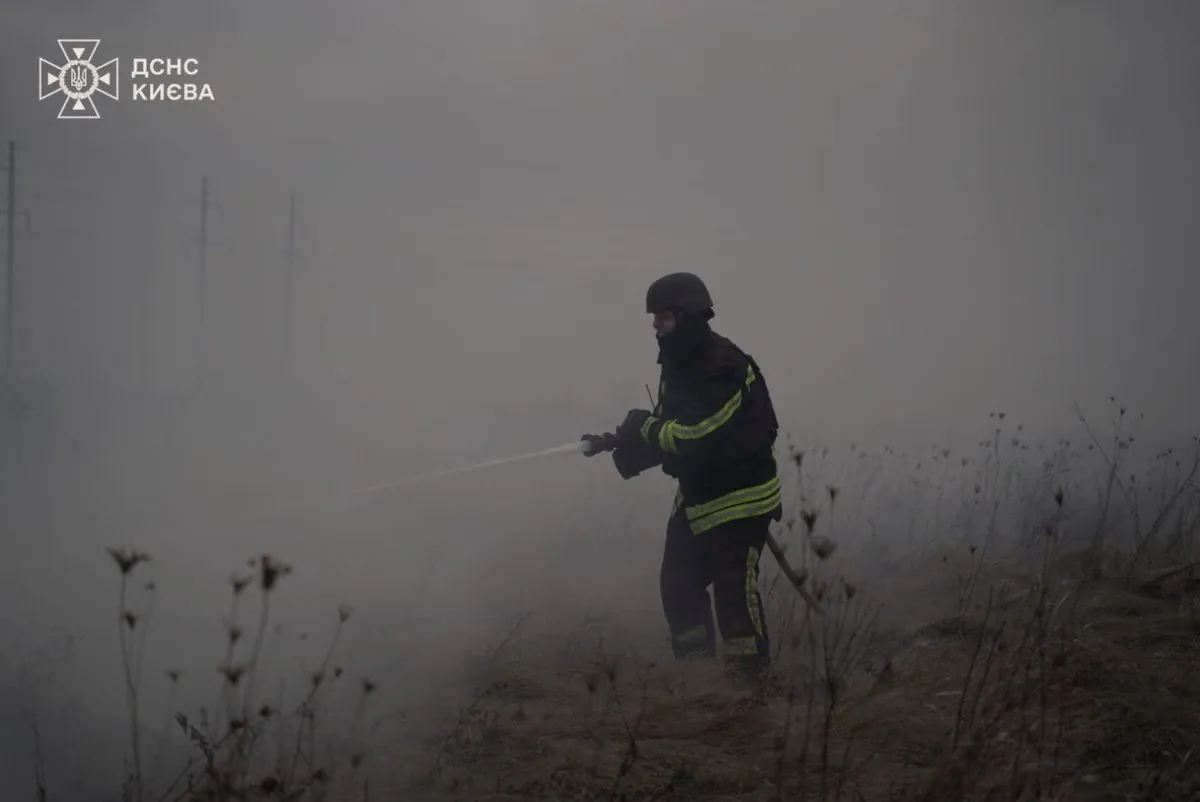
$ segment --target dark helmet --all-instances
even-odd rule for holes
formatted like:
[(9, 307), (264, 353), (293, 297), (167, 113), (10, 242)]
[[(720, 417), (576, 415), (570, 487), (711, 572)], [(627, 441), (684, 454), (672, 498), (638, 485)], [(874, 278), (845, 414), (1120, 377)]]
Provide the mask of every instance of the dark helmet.
[(710, 311), (714, 305), (708, 290), (702, 280), (694, 274), (685, 272), (678, 272), (663, 276), (652, 283), (646, 293), (646, 311), (651, 314), (672, 309), (682, 310), (686, 314), (700, 314)]

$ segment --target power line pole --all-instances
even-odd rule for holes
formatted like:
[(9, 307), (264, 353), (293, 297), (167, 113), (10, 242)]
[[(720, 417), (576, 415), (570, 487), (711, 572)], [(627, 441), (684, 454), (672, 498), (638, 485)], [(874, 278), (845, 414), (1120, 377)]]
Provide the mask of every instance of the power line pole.
[(199, 269), (197, 343), (197, 382), (202, 384), (206, 368), (206, 298), (207, 266), (208, 222), (209, 198), (207, 177), (203, 177), (201, 189), (200, 223), (199, 240)]
[(0, 172), (7, 172), (7, 207), (4, 211), (6, 220), (6, 293), (5, 336), (5, 364), (4, 377), (10, 381), (15, 381), (15, 260), (16, 222), (17, 216), (23, 216), (27, 233), (31, 230), (30, 213), (26, 210), (18, 211), (16, 207), (16, 150), (15, 141), (9, 140), (7, 166), (0, 168)]
[(5, 327), (5, 375), (10, 381), (14, 379), (13, 370), (14, 336), (15, 250), (16, 188), (16, 165), (15, 142), (10, 140), (8, 144), (6, 237), (6, 304)]
[(285, 375), (290, 372), (290, 349), (291, 329), (293, 276), (295, 256), (295, 195), (291, 194), (289, 199), (288, 236), (287, 242), (284, 296), (284, 330), (283, 353), (283, 367)]

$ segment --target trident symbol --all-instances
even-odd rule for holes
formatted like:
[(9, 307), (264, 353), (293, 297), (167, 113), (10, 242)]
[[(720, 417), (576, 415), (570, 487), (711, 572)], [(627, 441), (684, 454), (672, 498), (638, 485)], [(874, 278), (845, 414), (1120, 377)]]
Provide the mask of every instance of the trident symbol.
[(81, 92), (87, 87), (86, 70), (81, 66), (77, 65), (71, 67), (69, 71), (69, 78), (72, 88), (77, 92)]

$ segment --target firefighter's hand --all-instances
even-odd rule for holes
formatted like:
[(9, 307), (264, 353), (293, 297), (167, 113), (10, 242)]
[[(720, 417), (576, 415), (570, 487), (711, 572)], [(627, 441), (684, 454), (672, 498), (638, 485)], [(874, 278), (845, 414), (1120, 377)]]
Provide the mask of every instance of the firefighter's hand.
[(642, 409), (633, 409), (628, 412), (626, 417), (617, 429), (616, 433), (618, 437), (624, 440), (631, 440), (640, 437), (640, 432), (641, 428), (645, 422), (651, 415), (649, 411)]
[(620, 476), (624, 479), (630, 479), (639, 475), (643, 470), (639, 456), (636, 448), (618, 446), (612, 453), (613, 461)]

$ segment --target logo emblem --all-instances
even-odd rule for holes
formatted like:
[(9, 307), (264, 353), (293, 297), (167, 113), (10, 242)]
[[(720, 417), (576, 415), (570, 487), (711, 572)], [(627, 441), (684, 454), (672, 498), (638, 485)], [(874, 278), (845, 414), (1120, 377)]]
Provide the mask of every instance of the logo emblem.
[(39, 58), (39, 100), (44, 100), (61, 92), (64, 96), (64, 102), (57, 116), (61, 119), (99, 119), (100, 115), (92, 96), (97, 93), (119, 101), (119, 84), (118, 59), (114, 58), (102, 64), (94, 64), (93, 60), (100, 43), (100, 39), (59, 39), (58, 44), (65, 60), (61, 66), (43, 58)]

